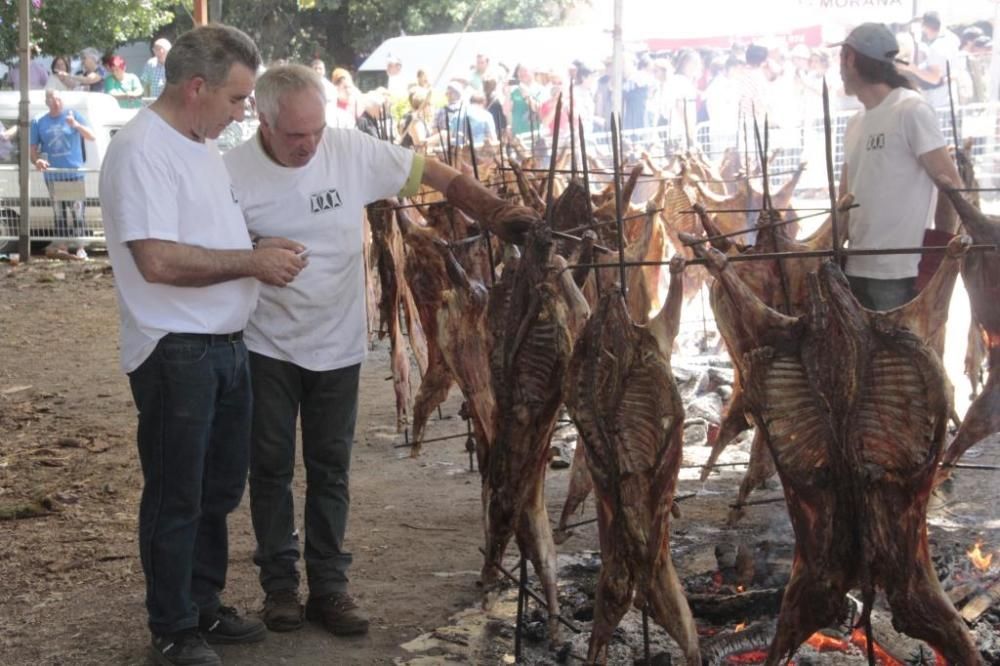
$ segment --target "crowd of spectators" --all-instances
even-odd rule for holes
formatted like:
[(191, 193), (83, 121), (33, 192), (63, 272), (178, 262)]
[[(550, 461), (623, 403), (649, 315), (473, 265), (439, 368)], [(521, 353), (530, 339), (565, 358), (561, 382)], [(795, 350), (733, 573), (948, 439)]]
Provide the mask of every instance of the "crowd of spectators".
[[(334, 66), (327, 76), (327, 64), (318, 56), (310, 64), (325, 80), (328, 103), (327, 124), (336, 127), (357, 127), (372, 134), (386, 131), (382, 115), (389, 109), (393, 119), (391, 133), (397, 142), (411, 147), (439, 146), (445, 135), (463, 141), (470, 126), (474, 144), (493, 142), (506, 135), (550, 134), (555, 124), (556, 100), (563, 94), (562, 128), (569, 122), (569, 87), (574, 86), (574, 126), (581, 122), (587, 133), (609, 131), (612, 106), (612, 58), (596, 62), (583, 58), (568, 60), (565, 67), (537, 67), (531, 60), (515, 63), (495, 62), (488, 53), (478, 53), (466, 74), (441, 82), (442, 89), (433, 89), (427, 68), (405, 70), (398, 56), (386, 58), (386, 85), (363, 94), (348, 69)], [(843, 94), (838, 73), (839, 55), (836, 48), (777, 39), (762, 43), (736, 44), (729, 48), (690, 48), (659, 52), (627, 52), (624, 63), (621, 122), (623, 130), (660, 129), (677, 145), (694, 142), (698, 125), (709, 121), (707, 139), (715, 150), (739, 135), (739, 124), (754, 115), (778, 131), (817, 121), (822, 117), (821, 93), (824, 77), (830, 86), (833, 112), (857, 109), (855, 99)], [(986, 102), (990, 97), (989, 65), (992, 49), (992, 26), (987, 20), (968, 25), (945, 26), (936, 12), (928, 12), (910, 23), (891, 26), (901, 46), (899, 68), (937, 109), (948, 106), (947, 68), (950, 63), (955, 104)], [(115, 96), (123, 108), (136, 108), (158, 96), (164, 85), (164, 61), (171, 45), (165, 38), (152, 44), (152, 55), (139, 75), (127, 72), (122, 57), (84, 48), (74, 72), (70, 56), (55, 56), (48, 70), (33, 58), (29, 72), (31, 88), (102, 91)], [(19, 70), (12, 66), (7, 83), (16, 87)]]
[[(166, 39), (161, 38), (152, 43), (152, 54), (139, 75), (127, 71), (126, 60), (121, 56), (113, 53), (105, 54), (93, 47), (83, 48), (77, 58), (78, 65), (74, 71), (73, 64), (74, 58), (68, 55), (60, 54), (53, 56), (48, 67), (41, 61), (36, 44), (31, 46), (32, 59), (29, 65), (29, 89), (41, 89), (63, 91), (83, 91), (107, 93), (115, 97), (122, 108), (141, 108), (144, 98), (147, 102), (159, 96), (165, 84), (164, 62), (172, 44)], [(5, 82), (10, 88), (18, 89), (20, 80), (17, 63), (9, 67)]]

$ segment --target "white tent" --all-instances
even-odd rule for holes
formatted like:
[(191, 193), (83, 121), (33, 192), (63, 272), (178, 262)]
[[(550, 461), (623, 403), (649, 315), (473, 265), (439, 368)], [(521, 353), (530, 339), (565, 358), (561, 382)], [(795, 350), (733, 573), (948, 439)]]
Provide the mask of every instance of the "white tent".
[(385, 41), (361, 64), (359, 71), (384, 71), (389, 55), (397, 57), (402, 61), (402, 73), (406, 80), (415, 80), (417, 69), (425, 69), (434, 87), (443, 88), (450, 78), (468, 79), (476, 60), (476, 55), (482, 53), (489, 56), (493, 64), (502, 63), (512, 71), (519, 62), (525, 62), (536, 68), (560, 67), (564, 69), (576, 58), (598, 62), (612, 51), (610, 31), (583, 27), (560, 27), (480, 32), (456, 33), (397, 37)]

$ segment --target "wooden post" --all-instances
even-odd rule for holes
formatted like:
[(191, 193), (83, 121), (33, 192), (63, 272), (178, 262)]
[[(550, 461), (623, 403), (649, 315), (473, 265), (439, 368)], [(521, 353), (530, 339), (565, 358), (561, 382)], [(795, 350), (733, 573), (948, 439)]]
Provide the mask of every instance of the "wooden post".
[(207, 25), (209, 21), (208, 0), (194, 0), (193, 18), (196, 26)]
[(30, 46), (30, 0), (20, 0), (18, 8), (20, 26), (18, 26), (19, 80), (20, 95), (18, 120), (20, 209), (19, 240), (18, 246), (21, 261), (30, 262), (30, 157), (29, 133), (30, 127), (29, 69), (32, 56)]

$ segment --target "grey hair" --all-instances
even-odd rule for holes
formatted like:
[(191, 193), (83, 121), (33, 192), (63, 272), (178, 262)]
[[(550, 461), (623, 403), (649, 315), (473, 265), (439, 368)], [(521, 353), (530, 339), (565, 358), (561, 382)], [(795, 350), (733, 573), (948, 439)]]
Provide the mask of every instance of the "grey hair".
[(264, 117), (270, 125), (274, 125), (277, 120), (281, 97), (287, 93), (312, 88), (326, 101), (325, 93), (322, 79), (312, 68), (299, 64), (291, 64), (270, 68), (256, 80), (255, 97), (258, 114)]
[(100, 65), (101, 58), (101, 54), (96, 48), (90, 47), (82, 49), (80, 53), (81, 59), (90, 58), (94, 59)]
[(181, 36), (169, 51), (165, 63), (165, 76), (168, 85), (181, 84), (195, 77), (203, 77), (209, 86), (221, 86), (227, 79), (233, 65), (239, 63), (255, 73), (261, 64), (261, 59), (258, 49), (249, 36), (239, 29), (224, 24), (211, 24), (192, 29)]

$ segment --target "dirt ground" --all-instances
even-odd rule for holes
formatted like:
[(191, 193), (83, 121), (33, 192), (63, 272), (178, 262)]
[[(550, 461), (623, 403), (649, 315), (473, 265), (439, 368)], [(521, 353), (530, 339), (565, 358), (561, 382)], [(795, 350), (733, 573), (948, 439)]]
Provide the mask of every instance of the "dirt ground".
[[(143, 581), (137, 546), (137, 508), (142, 481), (134, 442), (135, 414), (127, 383), (118, 366), (118, 325), (112, 275), (105, 260), (61, 263), (42, 259), (14, 268), (0, 266), (0, 512), (17, 508), (42, 514), (38, 517), (0, 521), (0, 664), (147, 664)], [(370, 636), (353, 640), (337, 639), (312, 626), (292, 634), (270, 634), (264, 644), (221, 649), (227, 664), (369, 664), (390, 663), (404, 652), (397, 646), (443, 623), (450, 614), (475, 603), (480, 544), (478, 475), (468, 474), (463, 439), (432, 447), (416, 462), (392, 447), (403, 439), (394, 432), (395, 419), (386, 350), (378, 347), (365, 365), (352, 475), (353, 504), (347, 543), (354, 554), (353, 591), (373, 618)], [(263, 600), (252, 561), (253, 537), (246, 500), (230, 521), (231, 563), (225, 601), (244, 611), (256, 611)], [(464, 431), (464, 424), (455, 416), (432, 426), (438, 435)], [(455, 396), (443, 409), (445, 416), (458, 412)], [(296, 493), (303, 493), (301, 467), (296, 475)]]
[[(0, 664), (149, 664), (143, 586), (136, 537), (141, 476), (134, 441), (135, 415), (127, 383), (118, 366), (118, 325), (112, 276), (107, 261), (99, 257), (86, 262), (37, 261), (14, 268), (0, 263), (0, 519), (0, 559)], [(370, 635), (356, 639), (336, 638), (313, 626), (290, 634), (270, 634), (262, 644), (220, 649), (226, 664), (376, 664), (509, 663), (507, 632), (493, 661), (433, 646), (423, 655), (400, 646), (456, 621), (452, 617), (477, 606), (481, 535), (478, 473), (470, 473), (463, 439), (428, 444), (421, 459), (409, 459), (397, 434), (387, 349), (378, 345), (363, 368), (360, 412), (354, 451), (348, 547), (353, 551), (352, 590), (373, 618)], [(678, 493), (699, 492), (698, 500), (687, 503), (673, 529), (681, 574), (713, 571), (718, 539), (766, 533), (790, 539), (782, 504), (754, 507), (737, 530), (725, 531), (724, 518), (741, 476), (737, 471), (725, 472), (702, 486), (693, 470), (684, 470)], [(263, 601), (252, 560), (253, 538), (246, 500), (230, 520), (231, 564), (224, 602), (254, 613)], [(997, 499), (982, 476), (968, 480), (983, 490), (979, 514), (969, 511), (934, 530), (962, 541), (973, 531), (995, 537), (1000, 526), (991, 520)], [(465, 432), (456, 390), (442, 409), (444, 420), (433, 419), (428, 438)], [(551, 471), (546, 490), (551, 518), (558, 517), (568, 478), (567, 471)], [(582, 529), (560, 549), (561, 554), (597, 550), (596, 532), (592, 526)], [(686, 463), (702, 461), (708, 448), (685, 450)], [(302, 467), (296, 475), (296, 497), (303, 497)], [(746, 447), (734, 447), (734, 455), (745, 455)], [(776, 484), (763, 495), (778, 495)]]

